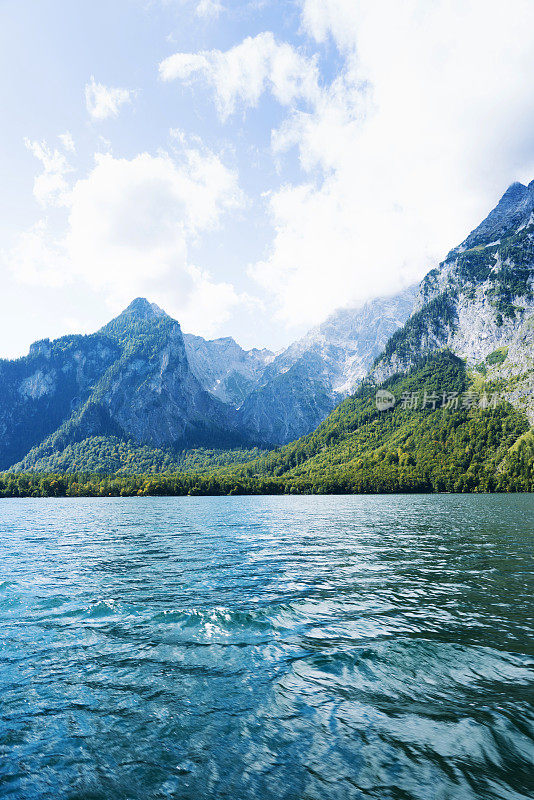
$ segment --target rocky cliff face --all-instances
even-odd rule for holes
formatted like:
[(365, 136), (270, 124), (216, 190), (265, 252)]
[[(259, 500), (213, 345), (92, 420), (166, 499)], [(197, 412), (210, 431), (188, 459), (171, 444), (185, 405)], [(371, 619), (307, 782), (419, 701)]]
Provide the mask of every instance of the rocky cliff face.
[(119, 349), (115, 343), (105, 336), (96, 334), (92, 336), (67, 336), (52, 342), (45, 340), (33, 344), (28, 356), (14, 361), (0, 361), (0, 469), (4, 469), (20, 459), (35, 445), (52, 432), (74, 411), (82, 406), (89, 396), (93, 385), (118, 357)]
[(534, 421), (534, 181), (527, 186), (515, 183), (506, 191), (498, 205), (461, 245), (450, 252), (446, 259), (423, 280), (418, 293), (415, 312), (401, 329), (393, 335), (375, 364), (371, 375), (379, 382), (398, 372), (404, 372), (426, 353), (447, 348), (467, 362), (468, 367), (497, 382), (504, 393)]
[(393, 332), (403, 324), (412, 312), (416, 293), (414, 286), (397, 295), (373, 300), (358, 308), (341, 309), (273, 359), (264, 370), (259, 386), (244, 401), (239, 410), (239, 419), (243, 429), (259, 440), (274, 444), (284, 444), (314, 430), (334, 407), (353, 391), (367, 374), (376, 356), (380, 353)]
[(241, 429), (247, 432), (251, 439), (259, 441), (271, 446), (287, 443), (315, 429), (328, 415), (336, 403), (336, 399), (331, 391), (324, 363), (319, 357), (312, 353), (298, 360), (283, 372), (273, 374), (257, 389), (248, 396), (238, 411), (238, 418)]
[(466, 239), (456, 251), (460, 252), (478, 246), (486, 246), (509, 235), (511, 231), (518, 230), (528, 224), (534, 211), (534, 180), (527, 187), (517, 181), (511, 185), (504, 194), (498, 204), (485, 219)]
[(199, 336), (184, 333), (184, 339), (187, 357), (191, 370), (205, 389), (216, 398), (237, 408), (257, 386), (267, 365), (275, 358), (274, 354), (266, 349), (254, 349), (246, 351), (242, 348), (230, 337), (206, 340)]
[[(1, 451), (2, 463), (6, 467), (20, 460), (32, 449), (32, 459), (42, 458), (88, 437), (113, 435), (154, 447), (168, 445), (179, 448), (197, 445), (228, 446), (242, 443), (244, 438), (237, 429), (234, 410), (216, 399), (204, 390), (190, 369), (180, 326), (160, 309), (138, 298), (120, 315), (92, 337), (72, 337), (52, 343), (38, 343), (23, 362), (5, 362), (0, 371), (0, 388), (10, 376), (11, 395), (5, 397), (1, 422), (4, 433)], [(56, 353), (63, 353), (65, 341), (69, 346), (61, 361)], [(20, 398), (12, 402), (17, 392)]]
[(313, 329), (302, 339), (289, 347), (274, 363), (275, 367), (293, 363), (305, 356), (316, 356), (324, 365), (324, 372), (330, 389), (333, 394), (342, 398), (352, 393), (366, 375), (375, 358), (381, 353), (392, 334), (403, 325), (412, 313), (417, 293), (417, 287), (412, 286), (400, 293), (389, 297), (380, 297), (366, 303), (361, 307), (341, 309), (332, 314), (324, 323)]
[(249, 444), (280, 445), (313, 430), (359, 381), (392, 332), (407, 318), (413, 303), (413, 290), (397, 297), (371, 302), (361, 309), (343, 309), (277, 356), (267, 350), (243, 350), (231, 337), (208, 341), (201, 337), (182, 334), (179, 324), (161, 309), (139, 297), (126, 310), (91, 337), (75, 336), (33, 344), (27, 357), (14, 362), (0, 361), (0, 470), (22, 460), (31, 451), (31, 462), (90, 437), (110, 435), (155, 447), (224, 446)]

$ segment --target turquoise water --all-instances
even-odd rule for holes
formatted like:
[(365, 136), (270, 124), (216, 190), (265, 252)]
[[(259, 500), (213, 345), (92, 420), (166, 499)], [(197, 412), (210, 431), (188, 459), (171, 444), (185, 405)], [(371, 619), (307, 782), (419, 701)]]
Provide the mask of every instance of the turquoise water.
[(154, 798), (258, 800), (323, 800), (345, 798), (445, 800), (460, 798), (532, 798), (534, 793), (533, 590), (534, 498), (530, 496), (447, 496), (185, 498), (0, 500), (0, 699), (0, 797), (28, 800), (150, 800)]

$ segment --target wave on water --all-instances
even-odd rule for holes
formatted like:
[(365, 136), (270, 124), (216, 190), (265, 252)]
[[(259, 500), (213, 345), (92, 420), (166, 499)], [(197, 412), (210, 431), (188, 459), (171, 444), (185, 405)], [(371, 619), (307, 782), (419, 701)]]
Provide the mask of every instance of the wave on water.
[(533, 630), (532, 500), (525, 498), (436, 497), (364, 498), (222, 498), (216, 502), (190, 498), (150, 498), (138, 501), (134, 519), (126, 501), (78, 501), (6, 502), (4, 510), (3, 566), (5, 579), (0, 583), (1, 797), (11, 800), (158, 800), (162, 798), (231, 800), (526, 800), (531, 797), (534, 756)]

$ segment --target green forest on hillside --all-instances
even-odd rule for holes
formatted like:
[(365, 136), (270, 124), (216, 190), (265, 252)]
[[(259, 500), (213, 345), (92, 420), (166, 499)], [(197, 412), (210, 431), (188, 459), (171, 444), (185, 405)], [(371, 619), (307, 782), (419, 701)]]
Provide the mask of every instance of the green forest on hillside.
[(18, 473), (25, 472), (35, 472), (56, 474), (83, 473), (95, 475), (128, 475), (175, 474), (181, 472), (206, 473), (223, 466), (237, 465), (261, 456), (265, 452), (258, 448), (232, 448), (228, 449), (208, 448), (199, 448), (177, 451), (170, 447), (155, 448), (119, 438), (115, 436), (92, 436), (75, 443), (69, 444), (63, 449), (53, 451), (47, 456), (34, 455), (34, 450), (21, 462), (13, 467), (11, 471)]
[[(292, 493), (348, 493), (534, 491), (534, 433), (523, 414), (497, 397), (495, 385), (476, 383), (477, 395), (462, 361), (446, 351), (423, 360), (406, 375), (393, 377), (381, 386), (396, 397), (395, 408), (379, 412), (375, 402), (376, 386), (365, 385), (352, 397), (340, 404), (314, 433), (266, 454), (256, 450), (211, 451), (199, 450), (181, 454), (153, 450), (104, 437), (82, 441), (66, 457), (63, 450), (42, 472), (11, 472), (0, 475), (0, 496), (93, 495), (101, 496)], [(109, 474), (97, 474), (91, 464), (102, 463), (102, 453), (109, 455)], [(70, 473), (50, 467), (69, 462)], [(122, 464), (118, 470), (111, 469), (116, 462)], [(416, 396), (417, 407), (411, 407)]]

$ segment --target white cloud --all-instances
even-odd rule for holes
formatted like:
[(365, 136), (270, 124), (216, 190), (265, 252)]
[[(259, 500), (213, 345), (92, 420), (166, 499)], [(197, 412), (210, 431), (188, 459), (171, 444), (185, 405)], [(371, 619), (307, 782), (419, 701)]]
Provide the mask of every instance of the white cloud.
[[(365, 11), (362, 4), (351, 0), (301, 0), (302, 10), (302, 23), (304, 30), (318, 42), (324, 42), (330, 34), (340, 49), (349, 52), (353, 49), (358, 37), (358, 24)], [(389, 27), (388, 20), (388, 14), (389, 8), (384, 8), (382, 12), (382, 23), (385, 30)], [(406, 7), (414, 5), (411, 0)]]
[(223, 9), (222, 4), (217, 0), (201, 0), (196, 7), (196, 13), (198, 17), (209, 19), (217, 19)]
[(172, 314), (178, 317), (184, 330), (207, 337), (213, 337), (220, 331), (221, 325), (229, 319), (236, 308), (249, 308), (252, 302), (251, 298), (245, 293), (238, 293), (231, 283), (214, 281), (212, 276), (209, 272), (194, 266), (188, 266), (187, 273), (190, 280), (190, 291), (186, 298), (180, 298), (180, 302), (171, 299), (171, 305), (169, 305), (167, 292), (163, 291), (158, 297), (157, 302)]
[(20, 280), (34, 284), (55, 285), (81, 280), (94, 289), (102, 291), (114, 309), (127, 304), (133, 296), (144, 294), (196, 328), (210, 335), (242, 299), (230, 283), (215, 281), (208, 273), (190, 263), (189, 248), (204, 232), (216, 229), (225, 213), (242, 205), (244, 201), (235, 173), (224, 165), (218, 156), (209, 151), (184, 147), (179, 158), (164, 152), (154, 156), (144, 152), (132, 159), (116, 158), (109, 154), (96, 154), (94, 167), (86, 178), (76, 181), (71, 189), (67, 230), (63, 236), (53, 238), (44, 222), (22, 235), (8, 258), (10, 267)]
[(62, 144), (64, 149), (68, 152), (75, 153), (76, 149), (71, 133), (68, 131), (63, 134), (60, 134), (58, 138), (59, 138)]
[(250, 273), (274, 296), (282, 320), (312, 324), (339, 305), (357, 302), (382, 292), (393, 291), (423, 275), (479, 222), (509, 183), (516, 179), (531, 180), (534, 175), (534, 96), (530, 82), (534, 71), (534, 5), (527, 0), (513, 0), (505, 5), (474, 0), (470, 3), (456, 2), (361, 3), (350, 0), (304, 0), (302, 14), (303, 31), (320, 43), (331, 36), (344, 62), (331, 84), (323, 88), (307, 112), (291, 106), (284, 124), (272, 135), (273, 149), (278, 155), (295, 146), (307, 178), (271, 194), (268, 200), (276, 235), (267, 258), (250, 268)]
[(50, 232), (46, 220), (41, 220), (29, 230), (22, 233), (19, 237), (15, 245), (9, 253), (2, 252), (3, 260), (7, 262), (10, 269), (18, 281), (25, 284), (52, 287), (58, 287), (64, 285), (68, 271), (68, 263), (67, 254), (63, 243), (56, 241)]
[(35, 197), (42, 206), (68, 206), (70, 202), (69, 186), (66, 177), (72, 170), (64, 154), (56, 149), (52, 150), (45, 141), (40, 142), (32, 141), (26, 138), (24, 142), (26, 146), (41, 163), (44, 171), (34, 179), (33, 193)]
[[(258, 127), (270, 125), (273, 161), (291, 177), (273, 189), (273, 169), (265, 168), (265, 184), (257, 187), (273, 225), (272, 244), (248, 271), (263, 289), (266, 310), (255, 331), (274, 308), (279, 320), (304, 326), (318, 321), (337, 306), (355, 303), (418, 278), (474, 227), (513, 179), (528, 181), (534, 177), (534, 95), (531, 84), (534, 71), (534, 4), (529, 0), (510, 0), (506, 5), (486, 0), (414, 0), (367, 3), (357, 0), (301, 0), (301, 48), (265, 31), (227, 49), (174, 54), (158, 65), (162, 81), (181, 81), (212, 96), (222, 120), (264, 102), (252, 125), (240, 129), (234, 156), (244, 162), (253, 149), (259, 157), (246, 166), (248, 181), (265, 167)], [(169, 136), (182, 155), (163, 153), (124, 159), (103, 153), (84, 180), (74, 182), (70, 170), (70, 140), (65, 133), (55, 150), (44, 143), (27, 143), (43, 166), (33, 190), (41, 205), (68, 208), (67, 234), (53, 237), (45, 223), (26, 233), (13, 260), (24, 279), (51, 283), (67, 276), (94, 285), (117, 305), (135, 294), (147, 294), (197, 331), (245, 301), (232, 285), (199, 269), (192, 257), (193, 245), (242, 202), (236, 175), (196, 140), (173, 127)], [(92, 106), (99, 118), (116, 114), (132, 95), (127, 89), (107, 89), (92, 81), (88, 86)], [(205, 13), (217, 0), (173, 0), (182, 11)], [(193, 116), (162, 116), (165, 129)], [(264, 236), (263, 220), (255, 217), (258, 205), (250, 215), (251, 231), (256, 223)], [(252, 3), (239, 22), (250, 22)], [(273, 113), (272, 98), (281, 105)], [(247, 252), (249, 241), (236, 251)]]
[(223, 212), (241, 204), (242, 198), (235, 174), (224, 166), (216, 155), (192, 149), (185, 151), (182, 163), (178, 163), (165, 152), (155, 156), (144, 153), (132, 159), (117, 159), (110, 155), (97, 155), (95, 167), (86, 179), (78, 181), (73, 190), (70, 218), (69, 249), (75, 263), (88, 280), (99, 286), (108, 285), (119, 291), (126, 281), (130, 295), (132, 284), (140, 287), (186, 268), (188, 245), (202, 232), (216, 227)]
[(346, 0), (302, 0), (302, 31), (319, 46), (332, 38), (342, 63), (331, 83), (320, 82), (317, 56), (310, 58), (287, 43), (279, 43), (269, 31), (247, 39), (229, 50), (177, 53), (159, 64), (162, 80), (203, 81), (213, 89), (222, 120), (242, 108), (256, 106), (266, 91), (288, 110), (284, 123), (271, 133), (275, 158), (296, 147), (305, 178), (268, 195), (268, 209), (276, 232), (268, 256), (248, 270), (276, 302), (279, 317), (288, 323), (312, 324), (339, 305), (358, 302), (418, 280), (488, 212), (488, 195), (496, 198), (514, 178), (528, 151), (533, 172), (534, 101), (529, 78), (534, 72), (533, 26), (534, 6), (526, 0), (513, 0), (511, 9), (477, 0), (467, 6), (459, 0), (429, 4), (418, 1), (367, 4)]
[(310, 102), (318, 98), (318, 73), (316, 61), (303, 55), (288, 43), (277, 43), (271, 32), (265, 32), (253, 37), (248, 37), (243, 42), (227, 51), (214, 50), (195, 53), (177, 53), (165, 59), (159, 66), (160, 76), (164, 81), (177, 80), (190, 82), (194, 79), (202, 78), (214, 89), (218, 110), (222, 119), (226, 119), (240, 105), (246, 108), (256, 106), (263, 93), (269, 90), (277, 101), (284, 105), (290, 105), (298, 99)]
[(194, 74), (209, 70), (209, 61), (207, 55), (200, 53), (196, 54), (190, 53), (179, 53), (165, 59), (159, 66), (159, 70), (161, 78), (166, 81), (177, 79), (184, 80), (191, 78)]
[(86, 106), (89, 113), (94, 119), (102, 120), (111, 117), (117, 117), (121, 106), (132, 101), (134, 91), (123, 88), (115, 87), (107, 87), (104, 85), (96, 82), (92, 75), (90, 81), (85, 87), (85, 92)]

